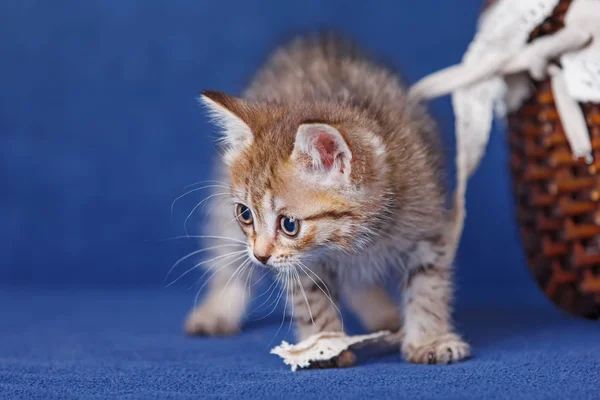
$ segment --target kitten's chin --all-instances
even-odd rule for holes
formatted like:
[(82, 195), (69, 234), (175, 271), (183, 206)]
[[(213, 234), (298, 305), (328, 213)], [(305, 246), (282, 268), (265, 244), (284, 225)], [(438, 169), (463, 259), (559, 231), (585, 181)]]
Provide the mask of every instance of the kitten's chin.
[(278, 262), (267, 265), (261, 265), (264, 267), (270, 269), (274, 271), (280, 271), (294, 268), (297, 264), (286, 262), (284, 263)]
[(262, 266), (270, 269), (276, 272), (295, 269), (299, 269), (303, 267), (307, 264), (307, 260), (289, 261), (279, 261), (269, 262), (268, 265), (262, 265)]

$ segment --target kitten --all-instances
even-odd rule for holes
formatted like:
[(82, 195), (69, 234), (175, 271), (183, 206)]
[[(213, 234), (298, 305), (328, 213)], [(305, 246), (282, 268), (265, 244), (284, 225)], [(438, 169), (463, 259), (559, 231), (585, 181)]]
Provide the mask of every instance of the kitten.
[[(214, 91), (203, 92), (201, 100), (223, 132), (222, 140), (225, 150), (220, 171), (224, 189), (216, 191), (208, 234), (242, 240), (248, 252), (228, 252), (241, 242), (226, 241), (217, 250), (209, 292), (201, 305), (187, 318), (186, 329), (189, 334), (208, 335), (231, 334), (237, 332), (250, 299), (247, 288), (250, 268), (238, 268), (243, 260), (272, 269), (288, 283), (286, 291), (300, 341), (319, 331), (341, 331), (343, 327), (336, 303), (343, 293), (368, 330), (402, 329), (404, 338), (401, 350), (407, 360), (417, 363), (451, 363), (469, 357), (470, 348), (453, 330), (451, 318), (452, 277), (451, 260), (447, 260), (444, 234), (449, 216), (445, 203), (442, 155), (434, 123), (419, 106), (408, 101), (401, 81), (392, 72), (370, 60), (353, 44), (330, 35), (300, 37), (277, 51), (260, 71), (240, 99)], [(401, 305), (397, 305), (379, 283), (389, 283), (390, 277), (397, 277), (402, 293)], [(330, 366), (345, 366), (354, 362), (353, 354), (346, 352)]]

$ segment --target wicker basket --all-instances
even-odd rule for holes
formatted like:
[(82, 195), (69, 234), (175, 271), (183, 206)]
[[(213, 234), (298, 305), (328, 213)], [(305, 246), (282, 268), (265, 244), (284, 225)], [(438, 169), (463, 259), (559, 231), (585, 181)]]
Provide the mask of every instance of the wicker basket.
[[(534, 94), (515, 112), (509, 116), (511, 166), (520, 227), (529, 264), (537, 282), (551, 300), (560, 307), (572, 313), (592, 319), (600, 319), (600, 104), (587, 103), (581, 105), (585, 114), (592, 142), (594, 163), (589, 165), (582, 159), (574, 160), (558, 115), (549, 81), (536, 82), (532, 80)], [(530, 34), (530, 40), (555, 32), (562, 28), (565, 14), (573, 0), (562, 0), (547, 19)]]

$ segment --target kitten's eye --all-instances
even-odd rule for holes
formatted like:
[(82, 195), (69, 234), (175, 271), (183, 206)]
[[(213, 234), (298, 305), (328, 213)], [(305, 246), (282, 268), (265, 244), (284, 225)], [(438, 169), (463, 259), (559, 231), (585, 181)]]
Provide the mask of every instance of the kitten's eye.
[(299, 221), (293, 218), (287, 217), (281, 217), (280, 220), (280, 225), (283, 232), (287, 235), (291, 237), (295, 236), (298, 234), (300, 222)]
[(236, 207), (236, 217), (242, 224), (247, 225), (251, 225), (253, 222), (253, 218), (252, 213), (249, 208), (242, 204), (237, 204)]

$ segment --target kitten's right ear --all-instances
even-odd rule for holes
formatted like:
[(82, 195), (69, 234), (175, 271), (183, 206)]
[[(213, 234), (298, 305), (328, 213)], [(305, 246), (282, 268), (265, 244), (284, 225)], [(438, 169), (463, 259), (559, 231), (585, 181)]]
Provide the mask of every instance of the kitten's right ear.
[(290, 158), (300, 166), (302, 171), (306, 173), (316, 182), (327, 185), (346, 185), (350, 183), (352, 153), (342, 134), (334, 126), (322, 123), (306, 123), (299, 126), (296, 136), (294, 147)]
[(212, 119), (222, 130), (223, 135), (222, 140), (226, 147), (229, 155), (236, 153), (251, 144), (253, 140), (253, 135), (248, 123), (251, 112), (250, 104), (245, 100), (233, 97), (217, 91), (203, 91), (200, 96), (199, 100), (208, 110)]

